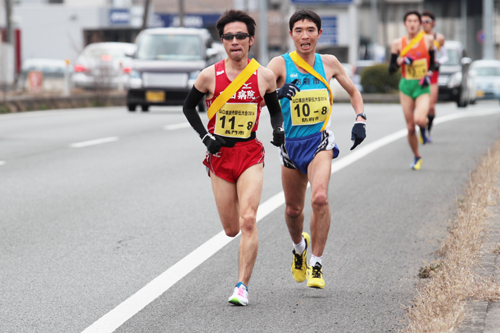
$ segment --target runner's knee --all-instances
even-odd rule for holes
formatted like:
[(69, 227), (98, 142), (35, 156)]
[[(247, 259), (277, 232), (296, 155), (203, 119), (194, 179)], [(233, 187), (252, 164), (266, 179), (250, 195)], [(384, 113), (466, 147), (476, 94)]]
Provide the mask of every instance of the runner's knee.
[(312, 193), (311, 198), (311, 202), (313, 209), (315, 208), (319, 209), (325, 207), (323, 206), (328, 206), (328, 197), (326, 191), (316, 191), (316, 193)]
[(242, 232), (246, 232), (250, 233), (256, 230), (256, 211), (250, 210), (240, 217), (240, 228)]
[(414, 135), (416, 132), (415, 125), (413, 122), (412, 124), (408, 124), (407, 131), (408, 129), (408, 134), (410, 135)]
[(302, 212), (302, 208), (298, 206), (294, 206), (288, 205), (286, 207), (286, 213), (289, 217), (294, 218), (299, 217)]
[(224, 229), (225, 232), (227, 236), (232, 238), (237, 236), (239, 232), (239, 229), (234, 228), (230, 227), (228, 227)]

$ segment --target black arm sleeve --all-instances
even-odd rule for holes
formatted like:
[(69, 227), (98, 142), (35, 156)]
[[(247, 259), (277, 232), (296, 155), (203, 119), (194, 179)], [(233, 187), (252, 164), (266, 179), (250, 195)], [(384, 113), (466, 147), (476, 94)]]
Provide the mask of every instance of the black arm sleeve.
[(207, 132), (202, 122), (196, 107), (199, 103), (205, 94), (199, 91), (193, 86), (193, 87), (186, 98), (183, 105), (183, 112), (188, 121), (195, 131), (199, 134), (200, 138), (203, 138)]
[(391, 58), (389, 68), (389, 73), (392, 74), (396, 72), (399, 67), (397, 63), (398, 54), (391, 54)]
[(273, 128), (274, 129), (278, 127), (282, 127), (283, 125), (283, 117), (277, 94), (274, 90), (273, 92), (264, 94), (264, 99), (268, 108), (271, 118), (271, 124)]
[(435, 50), (429, 50), (430, 62), (429, 66), (429, 70), (434, 71), (436, 69), (435, 56)]

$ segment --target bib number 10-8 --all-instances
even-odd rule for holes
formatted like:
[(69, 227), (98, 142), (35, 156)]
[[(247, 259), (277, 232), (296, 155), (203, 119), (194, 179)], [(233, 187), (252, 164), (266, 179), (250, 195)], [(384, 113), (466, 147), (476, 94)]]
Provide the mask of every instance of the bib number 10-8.
[(324, 89), (318, 89), (314, 90), (303, 90), (297, 93), (291, 100), (291, 111), (292, 125), (296, 126), (299, 125), (307, 125), (319, 123), (325, 121), (330, 107), (328, 92)]

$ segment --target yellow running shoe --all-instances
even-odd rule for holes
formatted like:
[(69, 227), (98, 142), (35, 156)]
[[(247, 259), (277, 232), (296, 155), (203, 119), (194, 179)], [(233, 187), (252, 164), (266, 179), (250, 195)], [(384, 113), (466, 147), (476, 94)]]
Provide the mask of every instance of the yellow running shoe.
[(294, 249), (293, 252), (293, 256), (291, 268), (292, 273), (295, 280), (299, 283), (305, 281), (307, 273), (307, 252), (310, 242), (310, 237), (308, 233), (304, 232), (303, 231), (302, 235), (305, 241), (306, 245), (304, 250), (302, 254), (296, 254)]
[(411, 166), (412, 169), (415, 170), (420, 170), (422, 165), (422, 158), (420, 157), (415, 157), (414, 163)]
[(310, 266), (308, 267), (307, 272), (307, 277), (308, 281), (307, 283), (307, 287), (322, 289), (325, 287), (325, 282), (323, 278), (322, 267), (321, 263), (316, 263), (314, 267)]

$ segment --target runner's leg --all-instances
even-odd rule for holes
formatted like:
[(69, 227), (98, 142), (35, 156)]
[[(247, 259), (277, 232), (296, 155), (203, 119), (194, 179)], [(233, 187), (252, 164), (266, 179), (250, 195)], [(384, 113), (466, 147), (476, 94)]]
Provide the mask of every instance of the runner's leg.
[(411, 97), (404, 94), (400, 91), (400, 101), (403, 109), (404, 115), (407, 124), (408, 136), (407, 134), (409, 144), (412, 151), (415, 157), (420, 157), (418, 146), (418, 139), (416, 134), (415, 123), (414, 108), (415, 110), (415, 101)]
[(239, 213), (238, 198), (235, 184), (218, 177), (210, 171), (210, 178), (217, 208), (222, 225), (227, 236), (234, 237), (239, 233)]
[(258, 247), (258, 237), (256, 221), (257, 213), (262, 193), (263, 179), (263, 164), (259, 163), (250, 167), (242, 173), (238, 179), (236, 184), (239, 207), (239, 227), (241, 231), (241, 237), (239, 249), (239, 266), (238, 281), (242, 282), (247, 286), (250, 279), (257, 255)]
[(291, 238), (294, 244), (299, 244), (302, 240), (302, 236), (304, 217), (303, 211), (308, 180), (307, 175), (304, 175), (300, 170), (287, 168), (282, 165), (282, 182), (285, 198), (286, 205), (285, 212), (285, 218)]
[(308, 167), (308, 173), (309, 181), (311, 184), (311, 203), (312, 207), (311, 226), (311, 234), (312, 254), (317, 257), (321, 257), (323, 253), (329, 233), (331, 216), (328, 198), (328, 186), (331, 174), (331, 163), (333, 156), (333, 150), (327, 150), (318, 153)]

